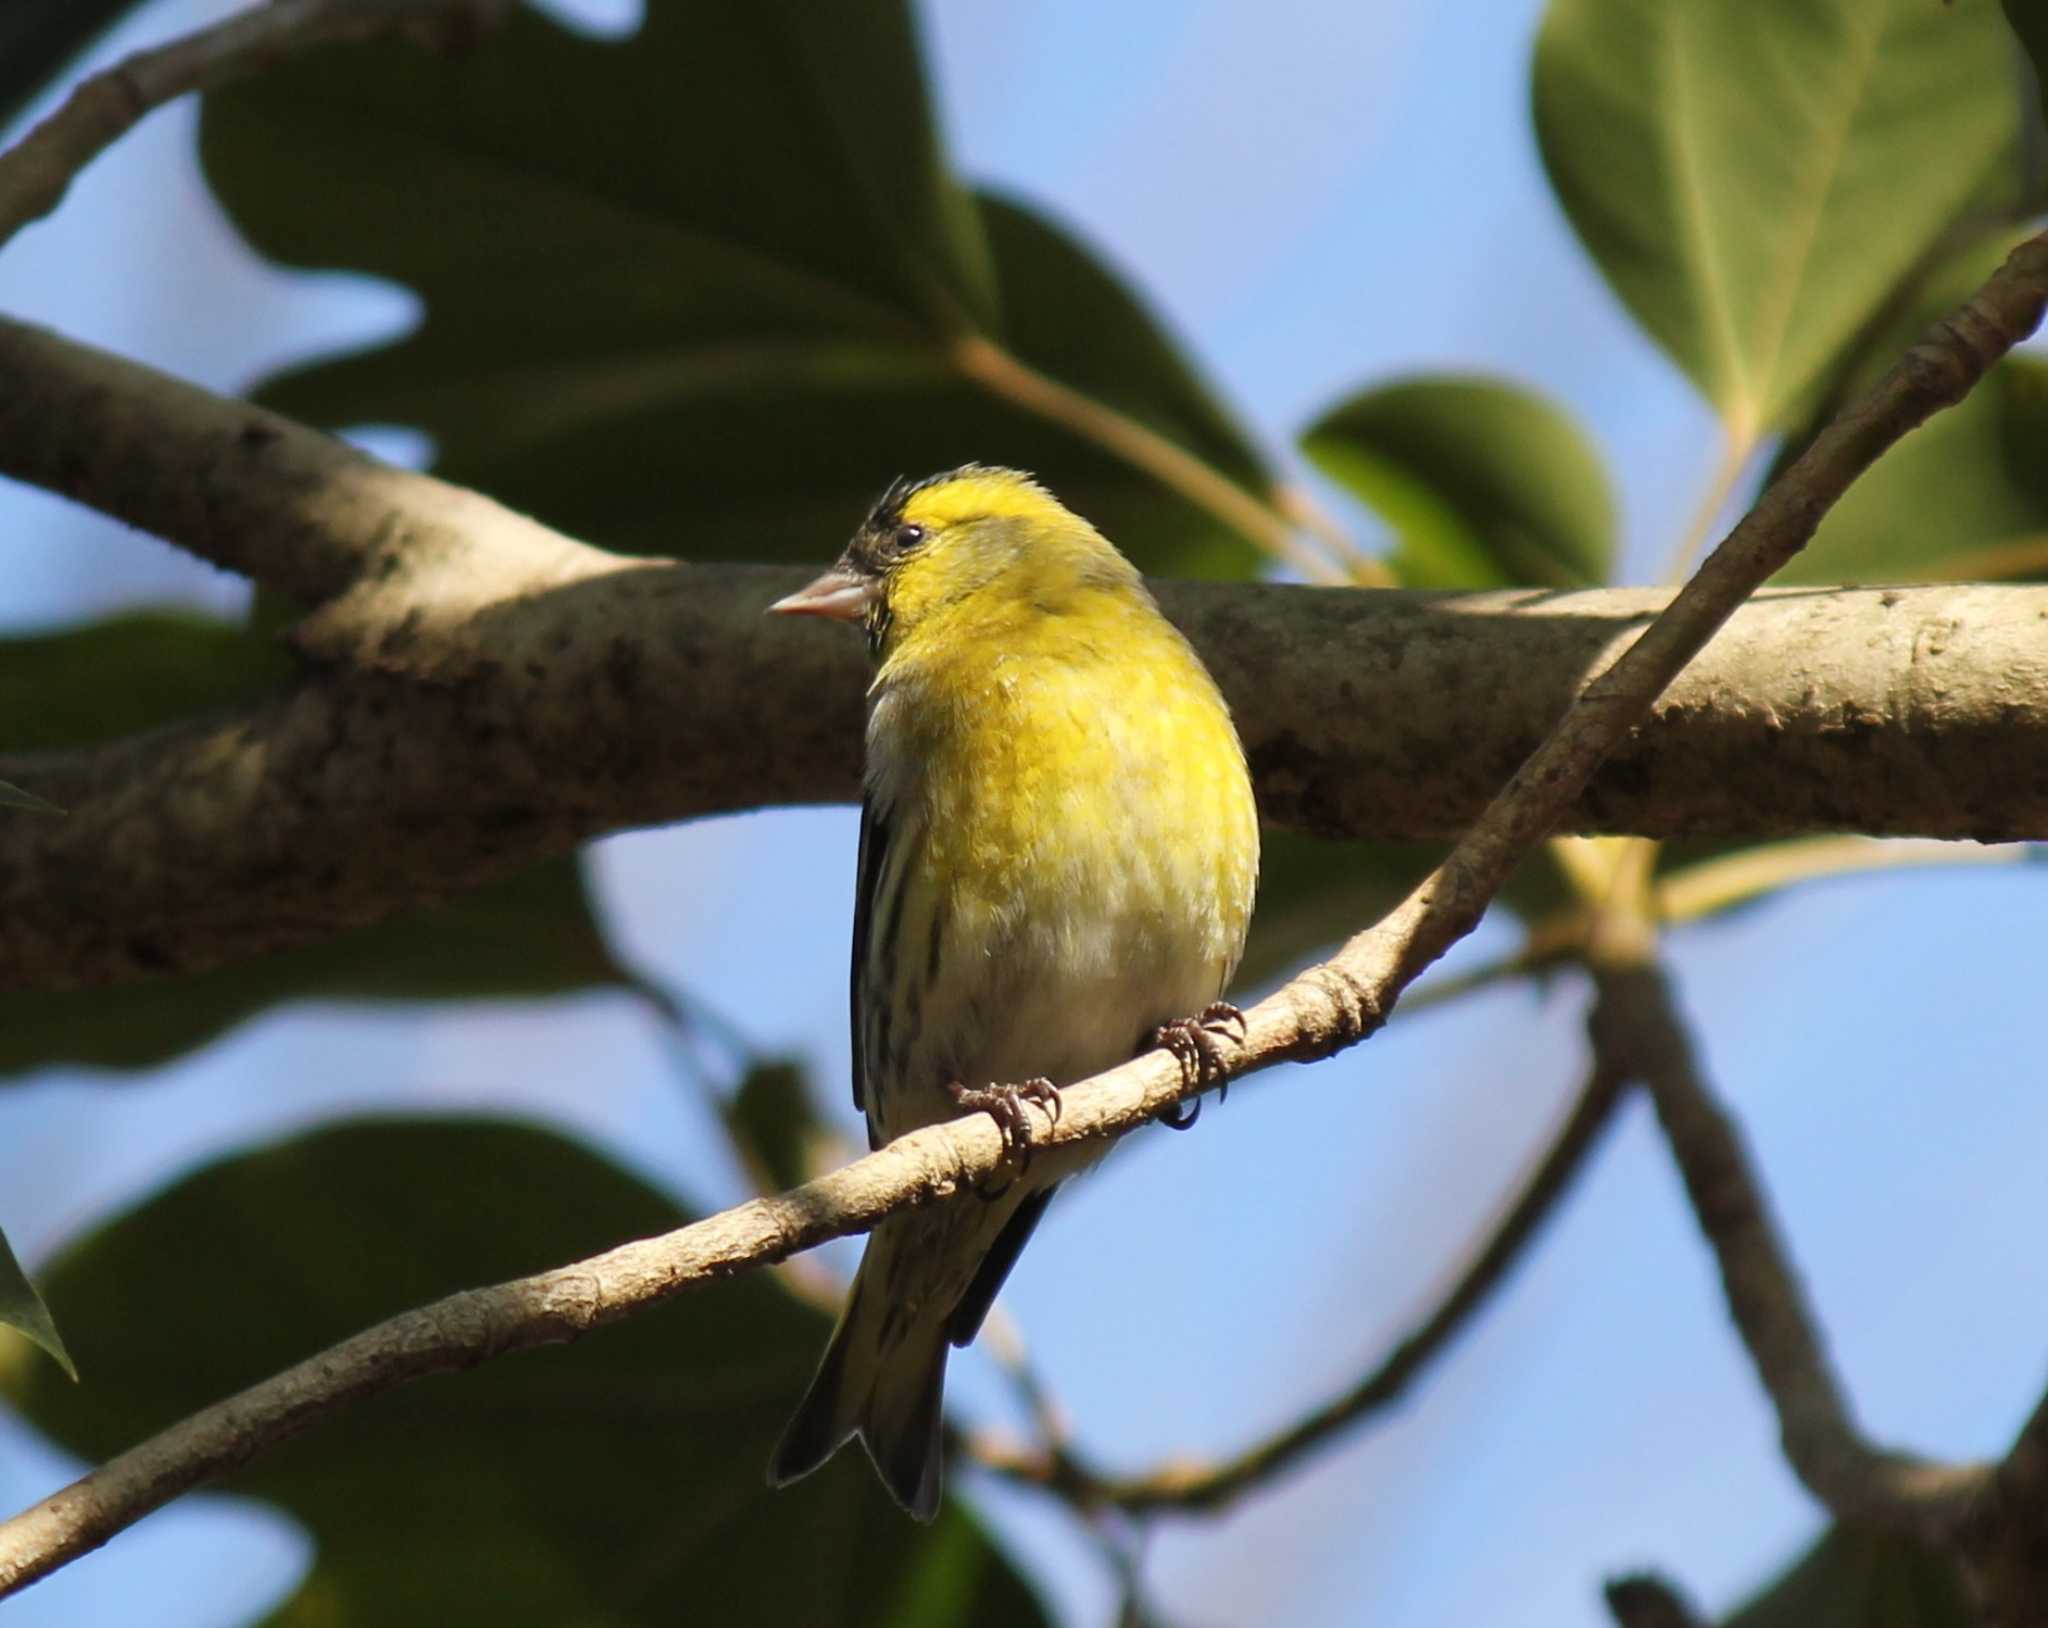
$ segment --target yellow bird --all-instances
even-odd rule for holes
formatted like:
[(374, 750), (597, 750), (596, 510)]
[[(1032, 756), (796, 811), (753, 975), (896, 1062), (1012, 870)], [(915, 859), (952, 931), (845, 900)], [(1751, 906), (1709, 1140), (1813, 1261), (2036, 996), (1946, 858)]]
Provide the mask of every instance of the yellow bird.
[(1059, 1182), (1102, 1154), (1095, 1145), (1030, 1153), (1027, 1102), (1057, 1113), (1058, 1089), (1162, 1043), (1199, 1068), (1214, 1029), (1238, 1017), (1219, 1001), (1240, 957), (1255, 892), (1260, 836), (1245, 758), (1222, 697), (1197, 655), (1158, 609), (1137, 572), (1099, 532), (1021, 472), (973, 465), (886, 490), (834, 567), (770, 609), (862, 624), (877, 665), (870, 691), (851, 972), (853, 1094), (875, 1146), (968, 1109), (992, 1113), (1023, 1165), (1010, 1185), (893, 1217), (875, 1228), (836, 1331), (768, 1470), (775, 1486), (803, 1477), (858, 1434), (892, 1496), (919, 1520), (935, 1516), (942, 1488), (942, 1383), (949, 1345), (968, 1345)]

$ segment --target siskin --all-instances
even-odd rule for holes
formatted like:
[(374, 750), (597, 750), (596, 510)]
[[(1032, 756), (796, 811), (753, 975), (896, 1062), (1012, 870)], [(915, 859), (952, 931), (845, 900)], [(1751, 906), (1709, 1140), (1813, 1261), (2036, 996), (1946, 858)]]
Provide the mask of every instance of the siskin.
[(1020, 472), (975, 466), (890, 486), (830, 571), (769, 609), (861, 623), (877, 665), (869, 702), (851, 975), (853, 1093), (874, 1146), (966, 1110), (988, 1110), (1025, 1160), (1011, 1185), (892, 1217), (874, 1230), (838, 1326), (768, 1470), (775, 1486), (808, 1474), (857, 1434), (890, 1492), (917, 1519), (932, 1519), (940, 1501), (942, 1387), (949, 1346), (969, 1344), (1058, 1184), (1102, 1153), (1087, 1145), (1028, 1154), (1027, 1100), (1057, 1113), (1057, 1089), (1162, 1043), (1196, 1067), (1213, 1028), (1238, 1016), (1219, 1001), (1241, 953), (1255, 890), (1260, 838), (1246, 762), (1223, 699), (1195, 652), (1158, 610), (1133, 566), (1093, 527)]

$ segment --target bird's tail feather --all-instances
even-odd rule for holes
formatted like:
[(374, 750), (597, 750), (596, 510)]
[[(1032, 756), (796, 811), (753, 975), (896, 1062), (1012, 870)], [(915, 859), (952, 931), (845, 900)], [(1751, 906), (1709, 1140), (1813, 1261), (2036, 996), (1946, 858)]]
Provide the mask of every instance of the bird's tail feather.
[(851, 1436), (858, 1435), (892, 1497), (917, 1520), (930, 1521), (938, 1512), (942, 1483), (943, 1437), (943, 1384), (948, 1348), (943, 1326), (898, 1340), (883, 1352), (880, 1321), (863, 1304), (863, 1272), (858, 1277), (816, 1373), (769, 1463), (768, 1481), (778, 1487), (817, 1470)]

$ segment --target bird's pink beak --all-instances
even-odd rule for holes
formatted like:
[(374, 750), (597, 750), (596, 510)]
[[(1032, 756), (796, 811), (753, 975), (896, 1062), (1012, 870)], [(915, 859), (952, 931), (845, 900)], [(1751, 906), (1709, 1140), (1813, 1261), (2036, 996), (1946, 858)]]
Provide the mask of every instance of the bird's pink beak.
[(834, 566), (804, 588), (771, 604), (766, 610), (771, 614), (812, 615), (852, 622), (863, 620), (874, 597), (875, 583), (841, 566)]

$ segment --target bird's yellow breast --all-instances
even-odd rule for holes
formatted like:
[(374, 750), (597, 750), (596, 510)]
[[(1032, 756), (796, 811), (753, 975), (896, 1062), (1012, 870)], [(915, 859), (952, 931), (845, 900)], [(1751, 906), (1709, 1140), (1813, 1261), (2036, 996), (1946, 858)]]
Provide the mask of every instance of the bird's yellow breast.
[(1224, 703), (1198, 658), (1140, 590), (1120, 585), (1066, 593), (1057, 606), (981, 595), (891, 654), (878, 675), (869, 762), (877, 796), (909, 813), (922, 832), (926, 872), (946, 897), (948, 938), (992, 956), (1054, 957), (1080, 978), (1099, 977), (1134, 959), (1187, 969), (1187, 983), (1207, 989), (1191, 1010), (1216, 997), (1236, 962), (1251, 908), (1258, 851), (1256, 816), (1241, 751)]

